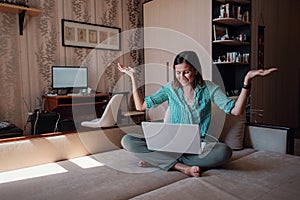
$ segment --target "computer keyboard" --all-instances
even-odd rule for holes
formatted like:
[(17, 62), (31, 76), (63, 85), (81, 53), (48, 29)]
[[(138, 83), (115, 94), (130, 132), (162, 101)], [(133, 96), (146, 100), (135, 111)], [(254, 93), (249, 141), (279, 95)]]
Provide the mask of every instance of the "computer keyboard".
[(80, 93), (70, 93), (68, 94), (66, 95), (68, 96), (84, 96)]

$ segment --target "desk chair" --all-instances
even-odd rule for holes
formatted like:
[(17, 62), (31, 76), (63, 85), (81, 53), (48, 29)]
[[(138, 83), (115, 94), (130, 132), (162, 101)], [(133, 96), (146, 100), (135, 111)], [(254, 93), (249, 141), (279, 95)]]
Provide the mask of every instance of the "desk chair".
[(118, 112), (123, 96), (122, 94), (117, 94), (113, 96), (112, 97), (106, 107), (101, 118), (99, 118), (89, 121), (85, 121), (81, 122), (81, 126), (93, 128), (106, 127), (112, 126), (116, 124), (118, 115)]
[[(125, 99), (126, 111), (122, 112), (121, 114), (122, 118), (128, 119), (127, 120), (127, 124), (130, 124), (132, 119), (134, 123), (141, 123), (139, 122), (144, 120), (145, 111), (141, 111), (133, 110), (129, 111), (129, 102), (128, 97), (129, 93), (128, 91), (124, 92), (116, 92), (108, 93), (112, 96), (117, 94), (121, 94), (124, 95)], [(133, 120), (134, 119), (136, 120)]]

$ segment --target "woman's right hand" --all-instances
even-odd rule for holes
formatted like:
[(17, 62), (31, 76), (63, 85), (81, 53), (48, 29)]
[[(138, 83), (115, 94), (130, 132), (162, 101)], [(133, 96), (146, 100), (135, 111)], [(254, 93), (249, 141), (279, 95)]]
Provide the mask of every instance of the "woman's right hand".
[(134, 103), (135, 103), (136, 110), (140, 110), (141, 111), (146, 109), (146, 107), (145, 103), (141, 97), (139, 93), (138, 87), (137, 85), (137, 81), (135, 77), (136, 71), (131, 67), (130, 66), (126, 67), (125, 68), (123, 64), (118, 63), (118, 69), (122, 72), (130, 76), (132, 83), (132, 87)]
[(136, 73), (134, 69), (131, 67), (130, 66), (126, 67), (122, 64), (118, 63), (118, 67), (119, 71), (123, 72), (124, 73), (125, 73), (131, 77), (133, 77), (135, 74)]

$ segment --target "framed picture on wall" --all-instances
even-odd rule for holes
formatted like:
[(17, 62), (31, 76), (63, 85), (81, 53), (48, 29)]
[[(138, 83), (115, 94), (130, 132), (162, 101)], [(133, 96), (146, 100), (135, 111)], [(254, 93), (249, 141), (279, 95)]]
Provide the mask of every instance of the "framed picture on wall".
[(62, 46), (76, 47), (93, 48), (99, 49), (116, 50), (121, 50), (120, 34), (121, 30), (120, 28), (101, 25), (82, 22), (64, 19), (62, 19)]

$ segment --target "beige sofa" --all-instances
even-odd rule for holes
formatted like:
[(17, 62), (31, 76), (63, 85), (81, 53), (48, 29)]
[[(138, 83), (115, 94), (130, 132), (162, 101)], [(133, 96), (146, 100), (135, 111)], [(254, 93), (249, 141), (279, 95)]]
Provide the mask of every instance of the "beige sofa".
[(120, 148), (120, 138), (127, 133), (142, 133), (140, 125), (115, 127), (54, 136), (27, 139), (12, 142), (0, 143), (0, 190), (1, 198), (6, 200), (15, 199), (29, 200), (40, 199), (161, 199), (276, 199), (299, 199), (300, 191), (300, 157), (287, 154), (292, 152), (293, 136), (290, 130), (286, 128), (246, 125), (243, 117), (231, 118), (227, 115), (221, 136), (221, 140), (227, 143), (234, 149), (232, 160), (221, 168), (208, 170), (202, 173), (202, 178), (192, 178), (175, 171), (166, 172), (155, 168), (141, 168), (136, 165), (138, 161), (133, 155)]

